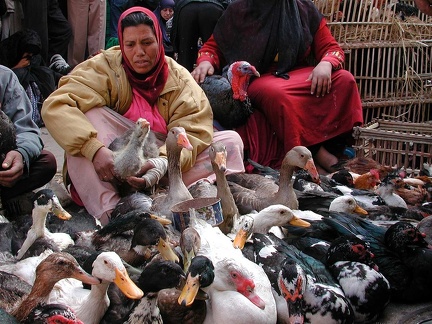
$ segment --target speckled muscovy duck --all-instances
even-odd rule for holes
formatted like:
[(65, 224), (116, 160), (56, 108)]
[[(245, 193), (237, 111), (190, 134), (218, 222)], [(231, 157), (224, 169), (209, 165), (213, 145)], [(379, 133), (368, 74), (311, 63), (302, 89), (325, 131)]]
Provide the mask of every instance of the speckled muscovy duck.
[(302, 252), (294, 246), (286, 243), (272, 234), (263, 234), (255, 233), (252, 237), (254, 249), (255, 262), (262, 266), (270, 280), (277, 306), (278, 322), (287, 322), (294, 320), (302, 319), (306, 322), (317, 323), (354, 323), (354, 314), (348, 301), (340, 287), (322, 262)]
[(424, 234), (417, 230), (415, 226), (408, 222), (401, 221), (391, 225), (388, 229), (374, 224), (370, 221), (349, 215), (335, 215), (334, 218), (322, 220), (343, 235), (352, 234), (359, 236), (365, 241), (370, 244), (370, 250), (375, 255), (374, 261), (378, 266), (380, 271), (390, 283), (392, 300), (411, 303), (432, 300), (432, 278), (430, 274), (432, 270), (432, 250), (427, 248), (428, 244), (424, 239)]

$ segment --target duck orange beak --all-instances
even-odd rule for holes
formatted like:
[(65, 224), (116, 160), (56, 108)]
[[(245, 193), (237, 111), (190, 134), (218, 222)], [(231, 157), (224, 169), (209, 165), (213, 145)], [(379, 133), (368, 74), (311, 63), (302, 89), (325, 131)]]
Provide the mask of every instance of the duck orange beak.
[(289, 221), (290, 225), (300, 227), (310, 227), (311, 225), (310, 223), (296, 216), (295, 216)]
[(193, 303), (198, 292), (200, 287), (199, 278), (200, 280), (199, 275), (192, 277), (190, 273), (189, 273), (185, 284), (178, 299), (178, 301), (179, 305), (188, 306), (189, 306)]
[(58, 203), (53, 202), (51, 212), (60, 219), (63, 220), (70, 220), (72, 217), (72, 215), (68, 212)]
[(160, 237), (158, 244), (157, 243), (157, 248), (160, 253), (165, 260), (173, 261), (177, 263), (179, 262), (179, 258), (178, 257), (174, 252), (168, 243), (166, 242), (161, 238)]
[(241, 228), (237, 233), (234, 239), (233, 244), (234, 248), (236, 248), (243, 249), (249, 235), (249, 232)]
[(169, 219), (162, 217), (156, 215), (150, 214), (150, 218), (157, 220), (161, 225), (169, 225), (173, 223), (169, 220)]
[(126, 270), (121, 271), (117, 268), (116, 267), (115, 272), (116, 276), (115, 277), (114, 281), (113, 281), (122, 292), (125, 296), (131, 299), (140, 299), (142, 298), (144, 294), (142, 290), (138, 287), (136, 285), (130, 278)]
[(355, 213), (362, 215), (368, 215), (368, 212), (364, 209), (361, 207), (357, 205), (354, 210)]

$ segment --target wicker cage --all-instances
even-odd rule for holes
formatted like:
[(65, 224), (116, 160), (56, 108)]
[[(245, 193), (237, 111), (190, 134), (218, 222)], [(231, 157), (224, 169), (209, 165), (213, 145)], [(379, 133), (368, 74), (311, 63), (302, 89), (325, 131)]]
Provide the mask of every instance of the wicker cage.
[(420, 123), (404, 122), (378, 119), (363, 127), (354, 127), (354, 131), (355, 145), (353, 146), (356, 151), (356, 156), (363, 157), (369, 157), (384, 165), (400, 168), (403, 167), (409, 174), (418, 174), (423, 167), (425, 163), (432, 164), (432, 122), (426, 123)]
[(415, 6), (413, 1), (383, 0), (314, 0), (315, 4), (327, 19), (327, 23), (333, 35), (345, 52), (345, 68), (352, 73), (358, 85), (363, 107), (365, 124), (375, 119), (389, 118), (402, 121), (420, 122), (432, 120), (432, 18), (420, 12)]
[(376, 118), (389, 118), (398, 119), (402, 121), (423, 122), (431, 119), (432, 87), (432, 39), (424, 43), (405, 41), (393, 44), (376, 42), (367, 46), (357, 43), (351, 43), (346, 51), (346, 57), (345, 66), (354, 76), (357, 82), (364, 110), (364, 119), (367, 124)]
[(315, 0), (314, 2), (317, 7), (326, 18), (330, 29), (337, 41), (341, 44), (353, 42), (386, 41), (399, 41), (403, 39), (420, 40), (432, 38), (432, 18), (420, 12), (415, 6), (413, 1), (381, 0)]

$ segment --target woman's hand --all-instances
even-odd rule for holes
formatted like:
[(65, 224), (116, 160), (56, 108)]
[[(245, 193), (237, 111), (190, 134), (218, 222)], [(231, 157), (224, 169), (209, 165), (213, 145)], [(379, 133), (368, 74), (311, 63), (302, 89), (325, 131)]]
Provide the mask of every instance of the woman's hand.
[(98, 176), (101, 181), (110, 182), (115, 179), (114, 166), (114, 161), (113, 152), (109, 149), (105, 147), (101, 147), (96, 153), (93, 159), (93, 165)]
[(23, 174), (24, 172), (24, 163), (23, 156), (18, 151), (12, 150), (7, 153), (5, 158), (1, 166), (4, 171), (0, 171), (0, 185), (5, 187), (9, 187), (9, 188), (13, 187)]
[(132, 187), (137, 190), (142, 190), (148, 187), (148, 184), (145, 178), (141, 177), (146, 174), (148, 170), (155, 167), (152, 163), (148, 162), (145, 162), (143, 166), (139, 172), (136, 176), (131, 176), (126, 178), (126, 182)]
[(212, 65), (209, 61), (202, 61), (191, 73), (191, 74), (197, 83), (202, 83), (207, 75), (213, 75), (214, 73), (214, 69)]
[(331, 91), (331, 80), (332, 66), (330, 62), (322, 61), (316, 66), (308, 77), (307, 81), (311, 81), (311, 94), (317, 97), (323, 96)]

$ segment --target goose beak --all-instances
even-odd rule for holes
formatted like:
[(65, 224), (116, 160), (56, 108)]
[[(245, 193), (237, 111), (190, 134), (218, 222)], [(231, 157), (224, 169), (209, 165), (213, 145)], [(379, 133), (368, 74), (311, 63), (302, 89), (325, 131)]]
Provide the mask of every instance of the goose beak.
[(178, 304), (184, 306), (189, 306), (193, 303), (198, 292), (200, 287), (199, 278), (200, 280), (199, 275), (198, 275), (194, 277), (189, 273), (185, 284), (178, 299)]
[(122, 271), (117, 268), (115, 268), (115, 277), (114, 281), (113, 281), (122, 292), (125, 296), (131, 299), (140, 299), (142, 298), (144, 294), (142, 290), (136, 286), (136, 285), (130, 278), (126, 270)]
[(224, 172), (226, 169), (226, 154), (225, 154), (222, 152), (217, 152), (215, 158), (215, 162), (219, 169), (220, 170)]
[(63, 208), (60, 204), (53, 201), (52, 206), (51, 212), (59, 218), (59, 219), (64, 220), (70, 220), (72, 217), (72, 215)]
[(92, 285), (99, 284), (101, 283), (101, 280), (98, 278), (88, 273), (79, 266), (78, 266), (75, 271), (74, 273), (71, 277), (80, 281), (84, 283)]
[(157, 248), (160, 253), (165, 260), (173, 261), (177, 263), (179, 262), (179, 258), (178, 257), (174, 252), (168, 243), (166, 242), (161, 238), (160, 237), (158, 244), (157, 243)]
[(186, 134), (182, 133), (178, 135), (177, 144), (190, 151), (194, 150), (193, 149), (193, 147), (190, 142)]
[(362, 215), (368, 215), (368, 212), (364, 209), (361, 207), (357, 205), (354, 210), (355, 213)]
[(309, 227), (312, 225), (309, 222), (305, 221), (300, 218), (296, 216), (292, 216), (294, 217), (289, 221), (290, 225), (300, 227)]
[(237, 233), (234, 239), (233, 244), (234, 248), (243, 249), (248, 237), (249, 237), (249, 232), (242, 228), (237, 232)]
[(312, 158), (308, 160), (304, 168), (304, 169), (308, 171), (312, 178), (314, 183), (320, 184), (320, 181), (319, 174), (314, 163), (313, 159)]
[(151, 218), (157, 220), (162, 226), (163, 224), (163, 226), (172, 224), (172, 223), (169, 219), (155, 215), (151, 214), (150, 217)]

